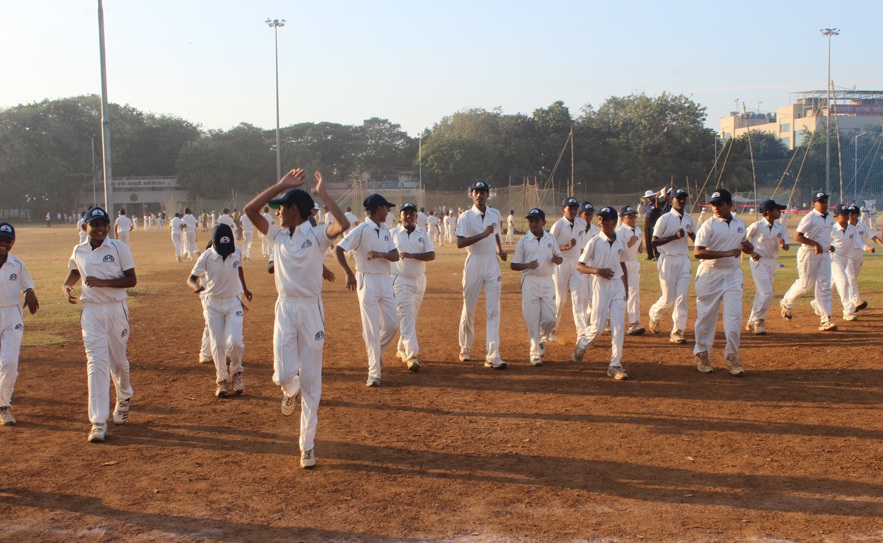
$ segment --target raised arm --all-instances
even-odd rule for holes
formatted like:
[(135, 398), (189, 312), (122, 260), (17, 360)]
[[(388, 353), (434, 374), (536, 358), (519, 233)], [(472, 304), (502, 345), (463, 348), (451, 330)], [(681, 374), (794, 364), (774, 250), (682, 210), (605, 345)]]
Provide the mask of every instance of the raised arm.
[(256, 196), (245, 206), (244, 211), (251, 221), (261, 234), (267, 234), (269, 225), (266, 219), (262, 216), (260, 212), (274, 197), (288, 189), (295, 188), (303, 185), (305, 181), (305, 174), (303, 169), (299, 168), (290, 170), (276, 183), (263, 191)]
[(315, 194), (321, 197), (328, 209), (328, 213), (331, 213), (334, 218), (334, 222), (329, 225), (326, 229), (326, 234), (329, 239), (333, 239), (340, 235), (350, 227), (350, 223), (334, 200), (330, 197), (325, 189), (322, 175), (319, 171), (315, 171), (314, 174), (316, 181), (316, 185), (314, 190)]

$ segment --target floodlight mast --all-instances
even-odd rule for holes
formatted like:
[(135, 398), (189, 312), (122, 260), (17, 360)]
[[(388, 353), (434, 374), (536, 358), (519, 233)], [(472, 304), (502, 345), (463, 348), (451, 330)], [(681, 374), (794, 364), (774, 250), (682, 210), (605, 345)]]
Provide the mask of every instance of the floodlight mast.
[(275, 70), (276, 92), (276, 152), (277, 180), (281, 178), (281, 148), (280, 125), (279, 85), (278, 38), (278, 28), (285, 26), (286, 20), (282, 19), (268, 19), (264, 20), (268, 26), (274, 29), (275, 45)]
[(826, 109), (826, 177), (825, 194), (831, 194), (830, 177), (830, 117), (831, 109), (830, 105), (831, 101), (831, 37), (839, 35), (841, 29), (837, 28), (825, 28), (820, 30), (821, 34), (826, 37), (828, 41), (827, 72), (826, 90), (827, 88)]

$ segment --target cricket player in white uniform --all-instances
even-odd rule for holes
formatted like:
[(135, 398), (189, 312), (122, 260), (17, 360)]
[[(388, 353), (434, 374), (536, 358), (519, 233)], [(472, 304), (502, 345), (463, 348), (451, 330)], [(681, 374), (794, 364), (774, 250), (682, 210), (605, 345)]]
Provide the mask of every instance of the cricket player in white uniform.
[[(390, 232), (384, 225), (390, 207), (395, 206), (378, 194), (372, 194), (365, 199), (363, 203), (369, 217), (347, 233), (335, 248), (335, 257), (346, 274), (348, 290), (357, 290), (362, 324), (362, 333), (366, 347), (368, 362), (368, 377), (366, 385), (370, 387), (380, 386), (382, 370), (382, 352), (395, 337), (398, 326), (390, 263), (399, 261), (399, 255)], [(357, 274), (353, 272), (346, 260), (345, 252), (352, 252), (356, 261)]]
[(751, 312), (746, 325), (746, 330), (758, 335), (766, 335), (765, 317), (771, 303), (773, 292), (773, 282), (776, 270), (776, 261), (780, 247), (786, 251), (790, 248), (787, 238), (787, 233), (783, 224), (778, 220), (782, 212), (787, 206), (778, 203), (774, 200), (766, 200), (760, 204), (759, 209), (764, 217), (747, 228), (747, 238), (754, 248), (751, 257), (750, 267), (756, 291)]
[(86, 241), (87, 237), (86, 231), (83, 227), (85, 220), (85, 212), (81, 212), (81, 216), (76, 224), (76, 226), (79, 238), (79, 243), (82, 243)]
[(733, 375), (741, 377), (745, 373), (738, 356), (741, 336), (743, 282), (743, 273), (740, 267), (741, 253), (751, 254), (755, 249), (747, 239), (745, 223), (732, 213), (732, 195), (725, 189), (717, 189), (709, 200), (714, 214), (700, 227), (695, 239), (694, 254), (701, 262), (698, 268), (695, 286), (697, 315), (694, 327), (695, 342), (694, 351), (694, 362), (699, 372), (709, 373), (713, 371), (709, 358), (714, 338), (720, 306), (723, 302), (723, 321), (726, 340), (724, 367)]
[(795, 241), (801, 244), (797, 254), (797, 264), (798, 278), (785, 294), (780, 303), (782, 317), (789, 320), (792, 318), (792, 309), (796, 301), (811, 287), (815, 286), (815, 296), (812, 305), (814, 310), (820, 317), (819, 331), (834, 331), (837, 327), (832, 317), (831, 268), (830, 246), (833, 217), (828, 211), (828, 194), (818, 191), (813, 198), (813, 210), (801, 219), (796, 231)]
[(425, 213), (425, 208), (421, 207), (418, 212), (416, 224), (418, 228), (421, 228), (428, 231), (429, 227), (428, 217)]
[(467, 257), (464, 264), (463, 283), (464, 302), (459, 327), (459, 360), (464, 361), (471, 361), (471, 351), (474, 340), (474, 311), (483, 287), (485, 292), (487, 321), (486, 326), (486, 350), (485, 367), (497, 369), (506, 369), (507, 365), (501, 358), (499, 341), (500, 313), (500, 302), (502, 275), (497, 256), (505, 262), (508, 254), (503, 250), (499, 233), (501, 217), (497, 210), (488, 206), (489, 186), (485, 183), (480, 181), (471, 185), (470, 192), (474, 205), (462, 213), (458, 220), (456, 232), (458, 249), (467, 248)]
[(243, 214), (240, 219), (242, 230), (243, 241), (242, 246), (243, 258), (246, 260), (251, 260), (251, 253), (254, 235), (254, 225), (247, 215)]
[(516, 246), (511, 264), (511, 269), (522, 273), (521, 287), (523, 316), (527, 324), (529, 340), (529, 356), (531, 366), (543, 366), (542, 357), (545, 353), (546, 342), (555, 328), (557, 311), (555, 304), (555, 285), (552, 278), (554, 269), (564, 261), (554, 236), (544, 229), (546, 223), (544, 211), (538, 208), (530, 209), (526, 217), (530, 230), (521, 238)]
[(434, 243), (440, 244), (443, 241), (440, 235), (439, 223), (439, 219), (435, 215), (435, 211), (430, 211), (428, 218), (429, 231), (430, 237)]
[(858, 288), (857, 281), (862, 265), (864, 252), (875, 253), (876, 251), (872, 244), (883, 246), (883, 241), (875, 234), (873, 230), (859, 220), (861, 212), (859, 206), (853, 205), (849, 207), (850, 215), (849, 221), (852, 226), (856, 228), (863, 242), (864, 246), (861, 250), (854, 251), (850, 256), (849, 263), (847, 267), (847, 278), (850, 295), (856, 307), (856, 311), (860, 311), (867, 308), (868, 302), (861, 300)]
[(685, 211), (685, 205), (688, 195), (684, 189), (676, 189), (671, 200), (672, 209), (659, 218), (653, 229), (652, 242), (659, 252), (657, 267), (662, 294), (649, 310), (650, 330), (654, 333), (660, 333), (660, 323), (664, 312), (673, 306), (672, 318), (674, 327), (670, 335), (670, 342), (678, 344), (686, 343), (684, 332), (687, 322), (687, 298), (691, 277), (691, 264), (687, 238), (696, 239), (696, 225), (694, 219)]
[(10, 252), (15, 242), (15, 229), (9, 222), (0, 222), (0, 422), (4, 427), (18, 423), (11, 410), (12, 398), (18, 374), (20, 348), (23, 336), (23, 314), (21, 310), (21, 295), (24, 294), (24, 305), (33, 316), (39, 308), (39, 303), (34, 290), (35, 285), (24, 262), (14, 256)]
[(185, 252), (189, 261), (199, 257), (200, 253), (200, 250), (197, 244), (197, 234), (198, 220), (192, 213), (189, 207), (185, 209), (184, 215), (181, 219), (184, 228), (183, 231), (184, 232), (183, 239), (185, 243)]
[(236, 238), (238, 228), (237, 227), (235, 221), (230, 213), (229, 209), (225, 208), (222, 213), (217, 220), (217, 224), (225, 224), (229, 226), (233, 232)]
[(124, 243), (109, 237), (110, 218), (103, 208), (93, 207), (87, 211), (85, 225), (89, 239), (74, 248), (69, 264), (69, 273), (63, 284), (62, 288), (68, 302), (76, 305), (77, 300), (72, 293), (74, 286), (82, 279), (83, 283), (80, 297), (83, 307), (80, 320), (87, 359), (88, 389), (89, 393), (88, 412), (92, 426), (88, 439), (91, 443), (106, 440), (109, 405), (109, 387), (111, 379), (117, 392), (113, 420), (118, 425), (127, 421), (133, 391), (130, 382), (130, 368), (126, 353), (130, 330), (126, 288), (133, 288), (137, 283), (134, 261), (129, 247)]
[(183, 223), (180, 213), (175, 213), (174, 217), (170, 222), (171, 235), (175, 251), (176, 258), (178, 262), (181, 262), (186, 253), (183, 237)]
[[(251, 301), (252, 296), (246, 285), (243, 271), (241, 250), (235, 246), (232, 230), (226, 225), (219, 225), (212, 231), (212, 247), (199, 257), (187, 281), (196, 294), (203, 294), (204, 317), (210, 333), (210, 347), (216, 370), (216, 397), (227, 398), (232, 386), (232, 392), (238, 395), (244, 393), (244, 383), (242, 377), (242, 358), (244, 349), (243, 330), (244, 310), (241, 295), (245, 294), (246, 300)], [(228, 354), (230, 358), (229, 372), (226, 360)]]
[[(585, 227), (584, 244), (579, 249), (580, 256), (589, 241), (600, 233), (598, 225), (594, 223), (595, 210), (591, 202), (586, 201), (581, 204), (578, 215)], [(580, 273), (583, 285), (583, 292), (582, 299), (584, 303), (583, 312), (585, 315), (586, 323), (588, 326), (588, 317), (591, 313), (592, 309), (592, 301), (593, 283), (595, 279), (593, 275), (589, 274)], [(583, 330), (577, 330), (577, 335), (581, 334)]]
[(556, 316), (556, 324), (548, 338), (551, 342), (557, 338), (557, 333), (564, 311), (564, 305), (569, 293), (571, 304), (572, 314), (577, 336), (587, 327), (586, 298), (589, 294), (582, 276), (576, 269), (577, 263), (587, 240), (586, 235), (586, 223), (578, 217), (579, 203), (575, 197), (567, 197), (562, 204), (562, 218), (554, 223), (550, 232), (563, 258), (563, 262), (554, 268), (552, 275), (555, 288)]
[(625, 335), (641, 335), (645, 333), (645, 329), (640, 324), (640, 275), (641, 265), (638, 259), (638, 254), (644, 252), (641, 230), (636, 226), (637, 216), (637, 210), (629, 204), (620, 209), (620, 225), (616, 230), (617, 238), (621, 239), (628, 245), (625, 260), (628, 282), (628, 297), (626, 306), (629, 325)]
[(849, 223), (850, 212), (847, 205), (839, 205), (834, 209), (835, 223), (832, 228), (831, 237), (831, 270), (832, 280), (840, 298), (843, 312), (843, 320), (848, 321), (858, 320), (855, 314), (856, 308), (849, 285), (848, 269), (850, 259), (856, 251), (862, 251), (865, 246), (864, 241), (856, 228)]
[(510, 210), (510, 212), (506, 219), (507, 225), (505, 242), (508, 244), (512, 244), (516, 241), (514, 240), (515, 230), (515, 223), (514, 210)]
[(420, 367), (419, 358), (419, 345), (416, 332), (416, 322), (425, 292), (426, 286), (425, 263), (434, 260), (436, 256), (432, 239), (425, 230), (416, 227), (417, 207), (409, 202), (402, 205), (399, 212), (401, 224), (391, 232), (394, 243), (399, 253), (399, 260), (393, 264), (393, 290), (399, 324), (400, 337), (397, 347), (397, 356), (406, 363), (408, 370), (418, 371)]
[(445, 227), (445, 241), (448, 243), (453, 243), (455, 238), (456, 220), (453, 210), (449, 210), (446, 215), (444, 219)]
[(572, 355), (573, 362), (581, 362), (587, 349), (593, 345), (602, 334), (608, 322), (611, 330), (611, 358), (607, 371), (607, 375), (617, 380), (629, 379), (627, 374), (621, 363), (624, 336), (626, 304), (628, 287), (628, 273), (625, 261), (628, 250), (626, 241), (618, 237), (615, 230), (619, 214), (612, 207), (606, 206), (598, 211), (599, 234), (588, 241), (581, 255), (577, 268), (580, 273), (595, 275), (592, 293), (593, 300), (587, 328), (580, 333)]
[[(316, 185), (314, 191), (326, 204), (336, 219), (335, 224), (312, 225), (309, 219), (314, 202), (308, 193), (297, 188), (304, 184), (305, 176), (302, 168), (290, 171), (278, 182), (255, 197), (243, 208), (257, 230), (272, 239), (274, 259), (280, 265), (275, 267), (274, 275), (278, 296), (276, 304), (273, 342), (274, 346), (274, 383), (282, 388), (283, 396), (281, 407), (282, 415), (289, 416), (294, 413), (299, 395), (301, 408), (299, 446), (301, 451), (300, 466), (306, 469), (314, 467), (316, 463), (314, 448), (317, 423), (317, 412), (321, 395), (322, 350), (325, 338), (324, 312), (321, 297), (324, 252), (349, 224), (344, 215), (325, 190), (321, 174), (315, 171)], [(281, 227), (267, 221), (259, 212), (267, 205), (279, 209)]]
[[(262, 240), (262, 255), (268, 258), (271, 258), (272, 239), (267, 236), (268, 235), (261, 234)], [(262, 217), (264, 218), (268, 225), (274, 224), (275, 220), (274, 214), (270, 213), (269, 207), (264, 207)], [(331, 214), (327, 212), (326, 218), (331, 216)]]
[(349, 222), (350, 226), (348, 230), (343, 234), (346, 235), (350, 231), (354, 229), (360, 222), (357, 216), (353, 213), (351, 207), (346, 208), (345, 216)]
[(125, 209), (124, 208), (119, 211), (119, 215), (115, 222), (115, 237), (130, 246), (130, 232), (133, 228), (133, 224), (130, 218), (126, 214)]

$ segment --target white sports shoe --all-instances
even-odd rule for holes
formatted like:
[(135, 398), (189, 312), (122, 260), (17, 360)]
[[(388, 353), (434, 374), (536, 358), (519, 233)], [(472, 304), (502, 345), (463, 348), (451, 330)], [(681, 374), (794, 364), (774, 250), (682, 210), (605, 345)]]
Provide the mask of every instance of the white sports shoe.
[(298, 402), (298, 398), (299, 394), (295, 394), (294, 396), (288, 396), (283, 393), (283, 397), (281, 407), (281, 411), (284, 416), (291, 416), (294, 412), (297, 406)]
[(607, 375), (617, 380), (625, 380), (629, 378), (623, 367), (618, 365), (616, 366), (609, 366), (607, 371)]
[(756, 335), (766, 335), (765, 322), (762, 320), (755, 322), (753, 328), (753, 333)]
[(470, 351), (466, 350), (464, 350), (460, 352), (459, 356), (459, 360), (462, 362), (471, 361), (471, 355)]
[(732, 354), (726, 357), (724, 365), (731, 375), (738, 376), (745, 376), (745, 371), (739, 362), (738, 355)]
[(821, 331), (835, 331), (837, 330), (837, 326), (834, 322), (829, 320), (820, 324), (819, 329)]
[(782, 318), (787, 320), (791, 320), (793, 315), (790, 308), (788, 308), (784, 305), (784, 301), (783, 301), (781, 302), (780, 303), (780, 311)]
[(582, 338), (578, 339), (575, 347), (572, 353), (572, 362), (581, 362), (584, 356), (590, 345), (587, 340), (585, 346), (581, 346), (582, 342)]
[(15, 425), (17, 422), (11, 411), (10, 407), (7, 406), (0, 408), (0, 423), (4, 426), (8, 426)]
[(687, 341), (682, 330), (676, 329), (671, 332), (670, 337), (670, 342), (676, 344), (685, 344)]
[(366, 382), (366, 386), (371, 387), (379, 387), (381, 383), (381, 382), (379, 378), (373, 378), (369, 377)]
[(217, 387), (215, 395), (219, 398), (226, 398), (228, 395), (228, 382), (229, 381), (225, 380), (217, 384)]
[(419, 359), (415, 358), (414, 359), (408, 360), (406, 363), (407, 369), (411, 371), (415, 372), (419, 371), (420, 367)]
[(649, 322), (649, 328), (652, 333), (657, 334), (660, 332), (660, 323), (661, 321), (651, 319)]
[(858, 320), (855, 314), (851, 315), (845, 315), (843, 318), (844, 321), (856, 321)]
[(301, 453), (300, 462), (300, 466), (304, 469), (310, 469), (316, 466), (316, 460), (315, 456), (314, 449), (310, 449)]
[(118, 401), (112, 414), (113, 422), (118, 425), (122, 425), (126, 423), (129, 414), (130, 404), (130, 398)]
[(235, 394), (240, 395), (244, 393), (244, 383), (242, 377), (241, 372), (237, 372), (233, 374), (233, 390)]
[(90, 432), (88, 438), (88, 442), (104, 442), (106, 438), (107, 434), (107, 427), (106, 423), (104, 424), (93, 424)]
[(532, 357), (530, 360), (530, 365), (534, 367), (538, 367), (543, 366), (543, 363), (540, 357)]
[(707, 352), (702, 352), (694, 355), (694, 360), (698, 371), (704, 373), (712, 373), (713, 369), (710, 364)]

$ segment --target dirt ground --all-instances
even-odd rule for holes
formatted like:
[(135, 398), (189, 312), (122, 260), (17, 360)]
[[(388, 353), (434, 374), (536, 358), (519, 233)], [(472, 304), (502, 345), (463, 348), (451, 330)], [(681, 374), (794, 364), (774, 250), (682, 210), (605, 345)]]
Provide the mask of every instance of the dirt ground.
[[(135, 394), (128, 424), (110, 427), (105, 444), (87, 443), (85, 358), (77, 320), (79, 307), (65, 304), (60, 289), (75, 236), (73, 228), (21, 228), (13, 252), (31, 266), (43, 308), (35, 317), (28, 316), (13, 410), (20, 424), (1, 428), (3, 476), (0, 485), (0, 540), (17, 542), (210, 541), (519, 542), (523, 541), (662, 542), (883, 541), (883, 424), (881, 415), (883, 295), (877, 282), (863, 292), (871, 307), (835, 333), (821, 334), (806, 298), (800, 301), (790, 324), (770, 312), (767, 337), (743, 336), (741, 356), (748, 376), (735, 379), (722, 370), (723, 335), (719, 332), (712, 356), (715, 374), (699, 374), (692, 365), (692, 332), (695, 310), (691, 300), (687, 345), (671, 345), (666, 334), (626, 338), (623, 362), (632, 380), (620, 382), (607, 378), (608, 335), (579, 364), (569, 361), (575, 332), (568, 311), (563, 326), (565, 344), (550, 345), (543, 368), (530, 367), (517, 275), (504, 266), (502, 346), (507, 372), (458, 361), (457, 326), (461, 305), (460, 282), (464, 252), (446, 245), (428, 267), (429, 283), (418, 329), (423, 369), (410, 374), (388, 349), (381, 388), (366, 388), (367, 365), (355, 293), (346, 291), (341, 275), (324, 289), (327, 333), (315, 471), (298, 468), (298, 418), (280, 415), (281, 392), (271, 383), (274, 286), (263, 259), (245, 263), (248, 284), (255, 295), (245, 322), (246, 395), (226, 400), (214, 398), (213, 367), (196, 363), (203, 323), (199, 302), (184, 284), (191, 265), (176, 262), (167, 232), (134, 232), (133, 246), (139, 283), (130, 300), (132, 329), (129, 350)], [(653, 263), (643, 262), (642, 315), (660, 294)], [(484, 299), (479, 302), (474, 354), (484, 354)], [(793, 251), (775, 284), (780, 296), (793, 274)], [(745, 317), (754, 291), (746, 273)], [(883, 273), (875, 258), (864, 274)]]

